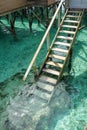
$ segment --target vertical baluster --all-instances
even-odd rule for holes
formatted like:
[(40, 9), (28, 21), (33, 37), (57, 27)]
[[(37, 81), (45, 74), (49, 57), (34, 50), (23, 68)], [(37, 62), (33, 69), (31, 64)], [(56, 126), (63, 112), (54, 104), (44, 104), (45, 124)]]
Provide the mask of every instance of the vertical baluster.
[(37, 79), (37, 66), (35, 61), (33, 66), (34, 78), (35, 82)]
[(58, 27), (59, 29), (61, 19), (60, 15), (61, 15), (60, 11), (61, 13), (61, 10), (59, 10), (58, 15)]
[(50, 33), (48, 33), (47, 38), (47, 50), (49, 50), (50, 46)]

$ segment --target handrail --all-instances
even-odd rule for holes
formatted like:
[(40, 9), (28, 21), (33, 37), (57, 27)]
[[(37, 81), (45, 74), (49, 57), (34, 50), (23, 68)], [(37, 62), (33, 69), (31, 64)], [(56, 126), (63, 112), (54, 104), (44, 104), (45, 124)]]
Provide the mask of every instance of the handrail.
[(37, 50), (30, 64), (29, 65), (29, 66), (23, 78), (24, 82), (26, 80), (27, 76), (31, 69), (40, 51), (42, 47), (42, 46), (44, 43), (46, 39), (51, 28), (54, 22), (54, 20), (55, 20), (58, 13), (59, 12), (63, 2), (65, 1), (63, 0), (61, 0), (57, 9), (48, 27), (43, 37)]

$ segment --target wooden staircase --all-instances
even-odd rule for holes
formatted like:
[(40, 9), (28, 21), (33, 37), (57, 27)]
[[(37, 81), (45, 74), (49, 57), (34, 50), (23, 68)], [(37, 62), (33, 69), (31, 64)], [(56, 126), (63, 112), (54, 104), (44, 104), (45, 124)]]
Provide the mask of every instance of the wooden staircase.
[(49, 51), (47, 55), (44, 63), (41, 69), (39, 76), (37, 83), (36, 81), (35, 90), (33, 92), (33, 94), (49, 102), (53, 94), (54, 90), (54, 89), (56, 85), (59, 81), (61, 77), (67, 60), (71, 49), (75, 39), (82, 17), (83, 13), (83, 11), (79, 10), (81, 11), (67, 11), (67, 12), (64, 17), (63, 21), (57, 34), (53, 44), (51, 46)]

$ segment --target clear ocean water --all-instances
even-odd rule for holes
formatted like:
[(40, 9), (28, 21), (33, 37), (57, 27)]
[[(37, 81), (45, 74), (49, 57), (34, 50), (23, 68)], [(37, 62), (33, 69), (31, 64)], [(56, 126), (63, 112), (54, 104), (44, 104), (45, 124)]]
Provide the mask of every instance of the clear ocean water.
[[(22, 78), (26, 69), (28, 66), (45, 32), (45, 28), (41, 25), (39, 27), (36, 20), (33, 24), (33, 32), (29, 32), (28, 23), (26, 19), (24, 22), (24, 27), (22, 24), (19, 19), (18, 21), (17, 19), (15, 26), (16, 26), (16, 32), (17, 36), (16, 40), (13, 36), (4, 26), (0, 26), (0, 130), (32, 130), (36, 129), (37, 130), (84, 130), (84, 128), (87, 123), (87, 27), (84, 28), (78, 32), (73, 48), (72, 63), (72, 67), (70, 73), (64, 76), (63, 79), (66, 85), (63, 90), (64, 94), (60, 99), (62, 98), (62, 101), (59, 100), (60, 105), (59, 106), (55, 106), (56, 102), (57, 104), (58, 96), (54, 104), (55, 107), (51, 108), (55, 110), (50, 112), (46, 109), (42, 110), (52, 114), (43, 115), (41, 119), (39, 119), (39, 121), (38, 126), (34, 128), (34, 127), (30, 128), (28, 125), (28, 129), (27, 128), (23, 126), (23, 129), (21, 128), (16, 128), (16, 126), (14, 126), (14, 128), (9, 127), (9, 123), (7, 121), (8, 117), (8, 113), (7, 110), (10, 102), (14, 101), (16, 96), (21, 90), (25, 84), (29, 84), (33, 82), (33, 75), (31, 71), (31, 73), (28, 77), (26, 81), (22, 81)], [(45, 55), (44, 55), (46, 44), (45, 44), (41, 52), (37, 61), (38, 66), (40, 66), (42, 62), (41, 59), (43, 59)], [(86, 19), (85, 15), (82, 24), (84, 25), (86, 22), (87, 17)], [(53, 28), (51, 31), (52, 35), (55, 32), (56, 28)], [(67, 66), (66, 68), (63, 74), (67, 73)], [(8, 24), (4, 18), (3, 21), (6, 24)], [(65, 98), (68, 94), (67, 99), (65, 99)], [(36, 107), (35, 110), (36, 112)]]

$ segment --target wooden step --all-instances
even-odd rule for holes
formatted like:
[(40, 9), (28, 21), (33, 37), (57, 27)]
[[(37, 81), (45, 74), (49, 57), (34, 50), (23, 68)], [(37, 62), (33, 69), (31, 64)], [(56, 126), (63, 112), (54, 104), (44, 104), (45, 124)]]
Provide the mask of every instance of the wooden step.
[(49, 69), (45, 69), (45, 68), (41, 71), (51, 74), (52, 74), (57, 76), (61, 73), (55, 70)]
[(69, 13), (81, 13), (81, 11), (70, 10), (70, 11), (67, 12)]
[(62, 27), (71, 28), (77, 28), (77, 26), (67, 25), (62, 25)]
[(63, 42), (56, 42), (53, 44), (60, 45), (66, 46), (70, 47), (71, 44)]
[(79, 23), (79, 21), (73, 20), (64, 20), (64, 22), (75, 23)]
[(57, 48), (52, 48), (53, 51), (57, 51), (61, 52), (68, 53), (68, 50)]
[(52, 95), (45, 92), (43, 92), (37, 89), (34, 89), (36, 90), (32, 93), (37, 96), (38, 96), (38, 97), (48, 101), (50, 98), (51, 96)]
[(57, 36), (57, 38), (59, 38), (67, 40), (73, 40), (73, 37), (61, 36)]
[(65, 57), (53, 54), (50, 54), (49, 57), (52, 58), (63, 60), (65, 60), (67, 58)]
[(68, 15), (65, 17), (72, 18), (80, 18), (80, 16), (72, 15)]
[(59, 31), (62, 33), (73, 34), (75, 34), (75, 32), (73, 31), (61, 30)]
[(57, 81), (58, 80), (44, 75), (41, 75), (39, 79), (42, 81), (50, 83), (54, 85), (56, 85)]
[(50, 61), (47, 61), (46, 64), (49, 65), (61, 68), (63, 67), (63, 64)]
[(49, 84), (38, 81), (37, 84), (37, 86), (43, 90), (45, 90), (51, 92), (53, 91), (54, 87), (55, 86), (49, 85)]

